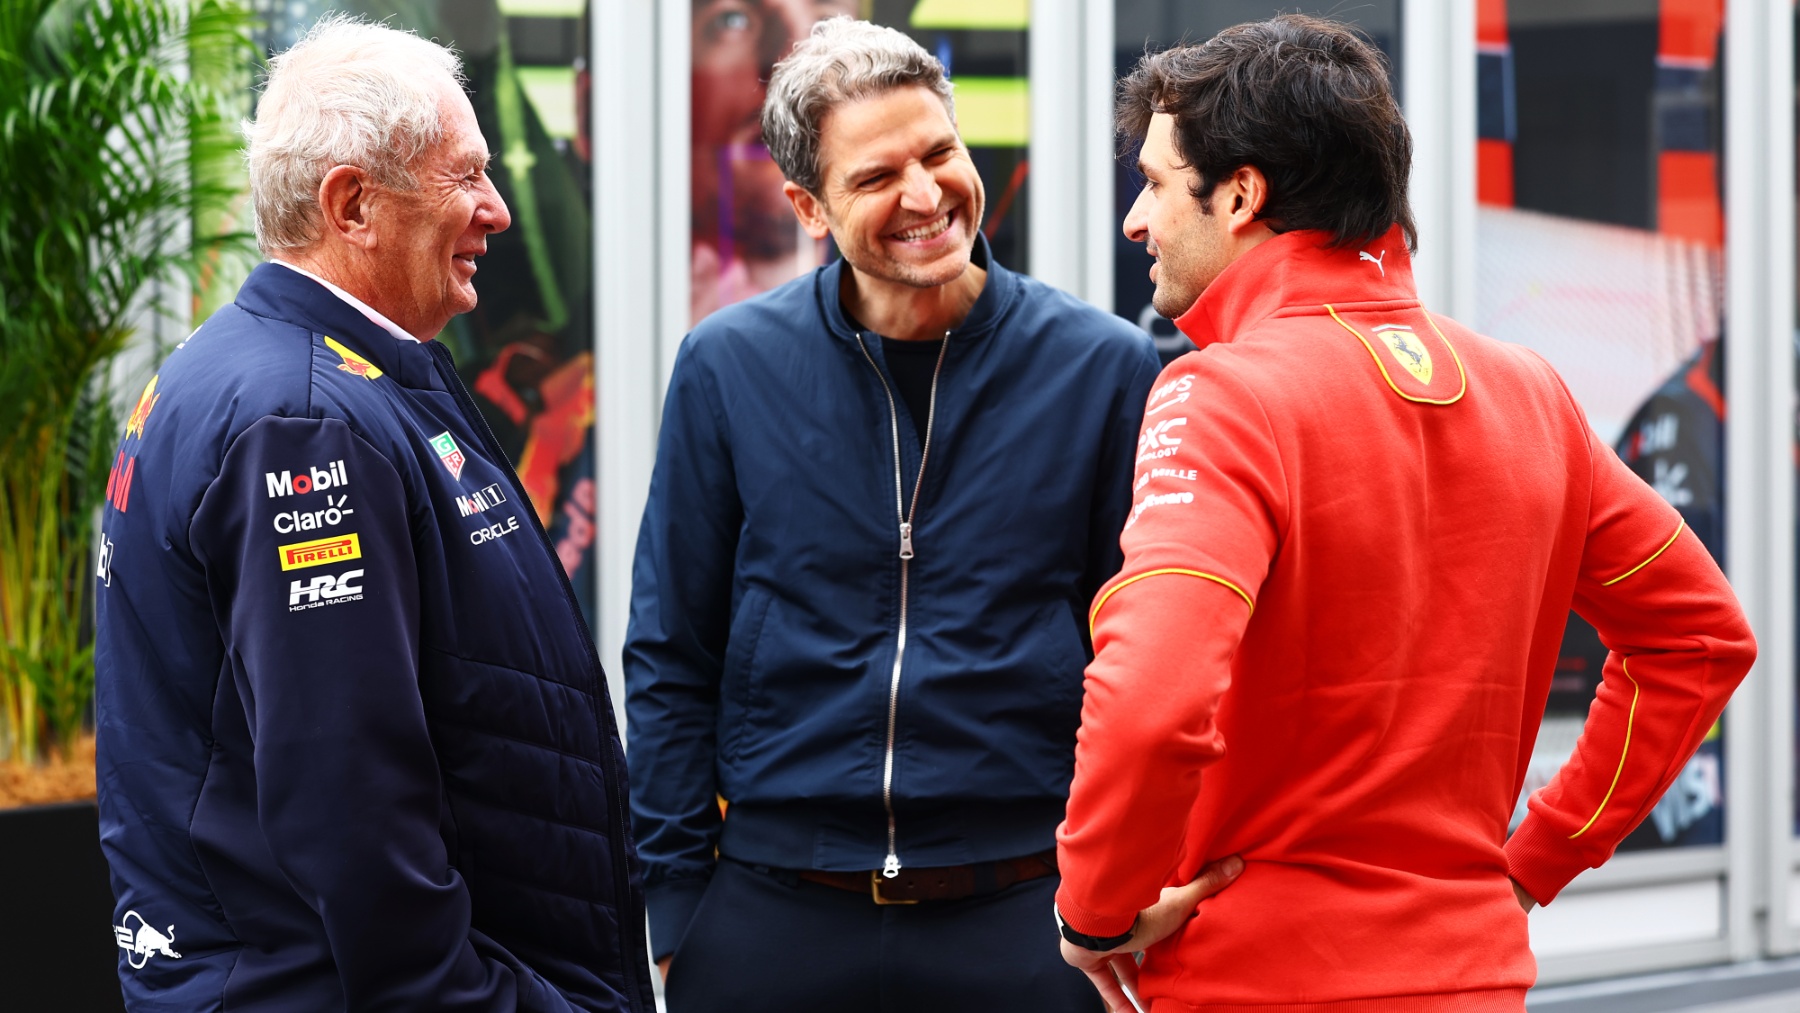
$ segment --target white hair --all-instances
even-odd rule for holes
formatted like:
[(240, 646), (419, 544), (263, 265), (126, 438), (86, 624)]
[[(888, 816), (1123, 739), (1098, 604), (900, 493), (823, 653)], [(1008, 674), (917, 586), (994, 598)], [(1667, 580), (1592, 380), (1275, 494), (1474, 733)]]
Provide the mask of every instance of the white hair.
[(764, 143), (788, 180), (810, 192), (818, 195), (824, 167), (820, 164), (821, 127), (826, 114), (838, 105), (870, 98), (906, 86), (924, 87), (940, 98), (953, 124), (955, 120), (953, 90), (941, 63), (911, 38), (891, 28), (840, 16), (820, 21), (772, 71), (761, 116)]
[(411, 33), (336, 12), (321, 19), (291, 48), (272, 59), (254, 118), (244, 124), (256, 239), (265, 254), (308, 247), (321, 237), (317, 195), (324, 176), (337, 165), (351, 165), (368, 171), (379, 186), (410, 191), (419, 185), (411, 169), (443, 136), (440, 112), (441, 91), (432, 72), (441, 72), (459, 85), (464, 81), (460, 59), (453, 51)]

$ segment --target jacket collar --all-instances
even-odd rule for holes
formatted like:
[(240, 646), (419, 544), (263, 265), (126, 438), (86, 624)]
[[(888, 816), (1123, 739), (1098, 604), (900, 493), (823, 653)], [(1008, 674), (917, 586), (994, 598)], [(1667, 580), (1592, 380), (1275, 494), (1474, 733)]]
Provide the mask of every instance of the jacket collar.
[[(994, 261), (986, 236), (977, 231), (970, 262), (988, 271), (983, 289), (965, 320), (950, 332), (957, 339), (981, 337), (991, 331), (1006, 314), (1019, 290), (1019, 282), (1015, 274)], [(840, 298), (842, 272), (848, 269), (841, 256), (815, 273), (815, 293), (830, 330), (834, 335), (855, 340), (859, 329), (852, 325), (845, 313)]]
[(1199, 347), (1230, 341), (1283, 308), (1378, 302), (1418, 302), (1409, 255), (1400, 227), (1395, 225), (1381, 239), (1362, 247), (1330, 248), (1328, 234), (1317, 230), (1303, 230), (1277, 235), (1240, 257), (1215, 279), (1188, 311), (1173, 323)]
[(404, 331), (394, 322), (347, 291), (308, 269), (283, 261), (273, 261), (316, 282), (343, 301), (350, 305), (397, 339), (403, 341), (418, 342), (416, 337)]
[(401, 341), (316, 281), (282, 265), (262, 263), (253, 270), (240, 289), (234, 302), (247, 313), (290, 323), (337, 340), (403, 385), (411, 388), (443, 389), (426, 343)]

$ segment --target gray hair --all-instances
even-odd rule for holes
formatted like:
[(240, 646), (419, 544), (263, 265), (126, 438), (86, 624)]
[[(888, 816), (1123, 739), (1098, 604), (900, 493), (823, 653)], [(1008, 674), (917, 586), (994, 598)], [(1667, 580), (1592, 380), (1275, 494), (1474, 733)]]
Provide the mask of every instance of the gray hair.
[(419, 185), (410, 168), (443, 137), (439, 106), (441, 99), (430, 72), (441, 72), (460, 85), (464, 81), (460, 59), (449, 49), (407, 32), (337, 12), (320, 19), (297, 44), (272, 59), (254, 120), (244, 123), (255, 235), (264, 254), (308, 247), (321, 237), (316, 194), (325, 175), (337, 165), (351, 165), (368, 171), (379, 186), (410, 191)]
[(820, 162), (820, 129), (827, 112), (841, 104), (870, 98), (901, 87), (918, 86), (928, 89), (941, 99), (951, 120), (955, 121), (953, 90), (941, 63), (909, 37), (894, 29), (840, 16), (820, 21), (773, 70), (760, 117), (764, 141), (787, 180), (818, 195), (824, 169)]

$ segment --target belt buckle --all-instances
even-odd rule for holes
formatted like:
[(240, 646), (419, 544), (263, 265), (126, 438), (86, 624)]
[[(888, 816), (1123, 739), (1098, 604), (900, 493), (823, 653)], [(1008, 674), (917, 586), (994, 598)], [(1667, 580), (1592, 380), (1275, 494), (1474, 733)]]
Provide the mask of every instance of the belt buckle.
[(870, 874), (871, 880), (871, 894), (875, 904), (881, 906), (892, 906), (915, 905), (920, 902), (916, 899), (889, 899), (884, 897), (882, 890), (883, 877), (879, 870), (872, 870)]

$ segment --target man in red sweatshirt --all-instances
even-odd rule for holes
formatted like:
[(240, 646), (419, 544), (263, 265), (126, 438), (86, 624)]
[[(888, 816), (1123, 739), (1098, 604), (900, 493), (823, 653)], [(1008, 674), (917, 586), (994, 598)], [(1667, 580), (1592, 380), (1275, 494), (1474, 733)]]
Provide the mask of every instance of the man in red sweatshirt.
[[(1415, 233), (1406, 199), (1411, 143), (1378, 52), (1339, 25), (1290, 16), (1229, 29), (1208, 42), (1147, 57), (1125, 84), (1120, 114), (1127, 133), (1141, 138), (1145, 185), (1124, 226), (1154, 257), (1155, 305), (1201, 348), (1167, 367), (1146, 404), (1121, 572), (1097, 594), (1090, 616), (1097, 655), (1088, 670), (1073, 790), (1059, 835), (1059, 912), (1068, 960), (1087, 971), (1114, 1009), (1129, 1010), (1119, 978), (1136, 986), (1152, 1011), (1519, 1012), (1535, 975), (1524, 912), (1604, 860), (1649, 811), (1702, 740), (1755, 657), (1751, 631), (1723, 575), (1677, 514), (1596, 438), (1558, 375), (1533, 352), (1486, 338), (1419, 305), (1408, 260)], [(1576, 753), (1508, 840), (1507, 826), (1541, 716), (1569, 608), (1589, 619), (1612, 651)]]

